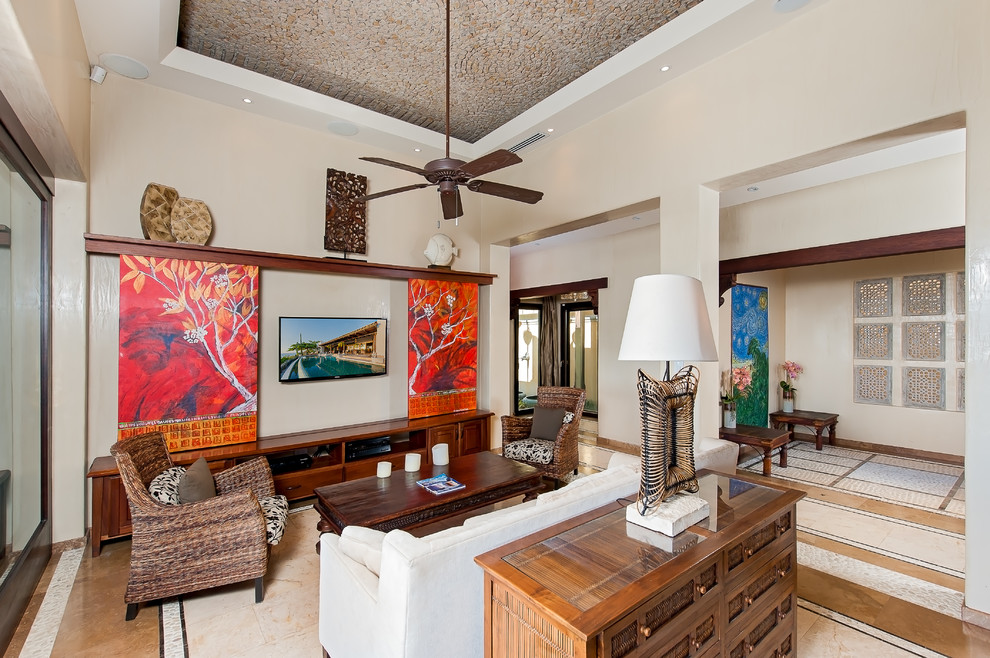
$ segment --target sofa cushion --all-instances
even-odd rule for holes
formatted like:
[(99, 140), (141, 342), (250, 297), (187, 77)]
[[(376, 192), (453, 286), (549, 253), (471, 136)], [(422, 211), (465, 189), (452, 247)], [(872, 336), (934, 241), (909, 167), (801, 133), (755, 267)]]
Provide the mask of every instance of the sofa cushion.
[(503, 457), (532, 463), (549, 464), (553, 461), (555, 441), (533, 438), (532, 437), (516, 441), (512, 441), (503, 447)]
[(550, 440), (555, 440), (564, 422), (564, 418), (568, 411), (562, 408), (551, 408), (538, 406), (534, 408), (533, 419), (530, 434), (530, 438)]
[(149, 485), (149, 492), (152, 497), (159, 502), (166, 505), (179, 505), (178, 483), (186, 471), (182, 466), (175, 466), (166, 470), (154, 478)]
[(216, 488), (213, 476), (205, 459), (201, 457), (186, 469), (185, 473), (178, 483), (179, 503), (185, 503), (197, 502), (216, 496)]
[(339, 543), (339, 547), (342, 553), (357, 562), (365, 565), (367, 569), (376, 575), (380, 575), (381, 565), (382, 544), (386, 533), (372, 529), (359, 526), (346, 526), (341, 534)]
[(273, 545), (278, 544), (283, 536), (286, 527), (288, 510), (288, 502), (284, 494), (261, 498), (259, 502), (265, 518), (266, 524), (266, 539), (268, 544)]

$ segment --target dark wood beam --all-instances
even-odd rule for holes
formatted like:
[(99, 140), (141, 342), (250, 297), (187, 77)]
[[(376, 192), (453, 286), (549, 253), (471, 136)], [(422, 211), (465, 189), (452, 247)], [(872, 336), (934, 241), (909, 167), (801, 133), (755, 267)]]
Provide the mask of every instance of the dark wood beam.
[(739, 274), (848, 261), (963, 248), (965, 244), (965, 227), (961, 226), (865, 240), (758, 255), (719, 261), (720, 293), (723, 282), (728, 281), (730, 276)]
[(510, 299), (520, 299), (534, 297), (548, 297), (566, 293), (586, 291), (591, 292), (608, 287), (608, 277), (568, 283), (557, 284), (514, 290), (510, 291)]

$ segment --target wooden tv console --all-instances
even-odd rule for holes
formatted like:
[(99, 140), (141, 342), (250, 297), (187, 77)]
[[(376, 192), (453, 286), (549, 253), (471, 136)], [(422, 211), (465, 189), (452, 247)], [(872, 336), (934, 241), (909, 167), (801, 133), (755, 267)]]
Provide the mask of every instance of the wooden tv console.
[[(313, 488), (374, 475), (377, 462), (386, 460), (401, 469), (406, 453), (419, 453), (428, 465), (433, 444), (448, 443), (451, 458), (489, 450), (492, 412), (484, 409), (451, 414), (415, 419), (404, 418), (264, 437), (251, 442), (200, 450), (175, 453), (171, 457), (177, 465), (188, 465), (203, 456), (209, 463), (212, 471), (219, 471), (259, 456), (274, 458), (307, 455), (313, 458), (310, 465), (273, 473), (276, 491), (286, 496), (290, 501), (313, 496)], [(99, 556), (104, 541), (131, 535), (131, 519), (125, 492), (114, 459), (108, 455), (94, 459), (87, 475), (93, 481), (91, 545), (93, 557)], [(349, 458), (348, 445), (359, 441), (384, 437), (390, 440), (390, 452)]]

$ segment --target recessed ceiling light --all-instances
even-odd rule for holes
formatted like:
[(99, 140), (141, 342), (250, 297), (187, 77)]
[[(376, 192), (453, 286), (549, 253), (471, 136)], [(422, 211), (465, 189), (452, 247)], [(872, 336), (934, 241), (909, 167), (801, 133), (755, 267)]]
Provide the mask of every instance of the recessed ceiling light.
[(359, 131), (358, 127), (354, 124), (347, 121), (340, 120), (330, 121), (327, 127), (332, 132), (344, 136), (351, 136), (356, 135)]
[(421, 148), (417, 148), (419, 147), (415, 148), (414, 147), (414, 152), (421, 152)]
[(249, 104), (253, 103), (252, 99), (246, 97), (242, 99), (244, 103)]
[(144, 79), (148, 77), (149, 73), (147, 66), (135, 59), (124, 55), (111, 53), (104, 53), (99, 57), (101, 66), (122, 76), (134, 79)]
[(759, 190), (760, 188), (757, 186), (751, 186), (747, 188), (747, 191), (751, 192), (755, 192)]
[(664, 67), (663, 65), (660, 69), (661, 72), (666, 72), (670, 70), (670, 67), (666, 65)]
[(554, 128), (547, 128), (546, 131), (548, 133), (552, 133), (554, 130)]
[(801, 8), (810, 2), (810, 0), (776, 0), (773, 7), (774, 11), (784, 13), (797, 10)]

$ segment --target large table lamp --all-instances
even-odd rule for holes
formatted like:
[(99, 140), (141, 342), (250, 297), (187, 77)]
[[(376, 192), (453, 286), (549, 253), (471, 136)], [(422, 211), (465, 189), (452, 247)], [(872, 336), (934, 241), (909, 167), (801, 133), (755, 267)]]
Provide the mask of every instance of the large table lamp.
[(701, 281), (692, 277), (674, 274), (656, 274), (635, 279), (618, 359), (629, 361), (665, 361), (665, 375), (661, 381), (638, 370), (638, 389), (642, 427), (641, 457), (642, 461), (641, 482), (637, 502), (627, 508), (627, 520), (663, 533), (671, 537), (709, 515), (708, 503), (702, 497), (687, 495), (699, 491), (694, 462), (694, 405), (699, 375), (697, 367), (686, 366), (670, 377), (670, 361), (718, 361)]

